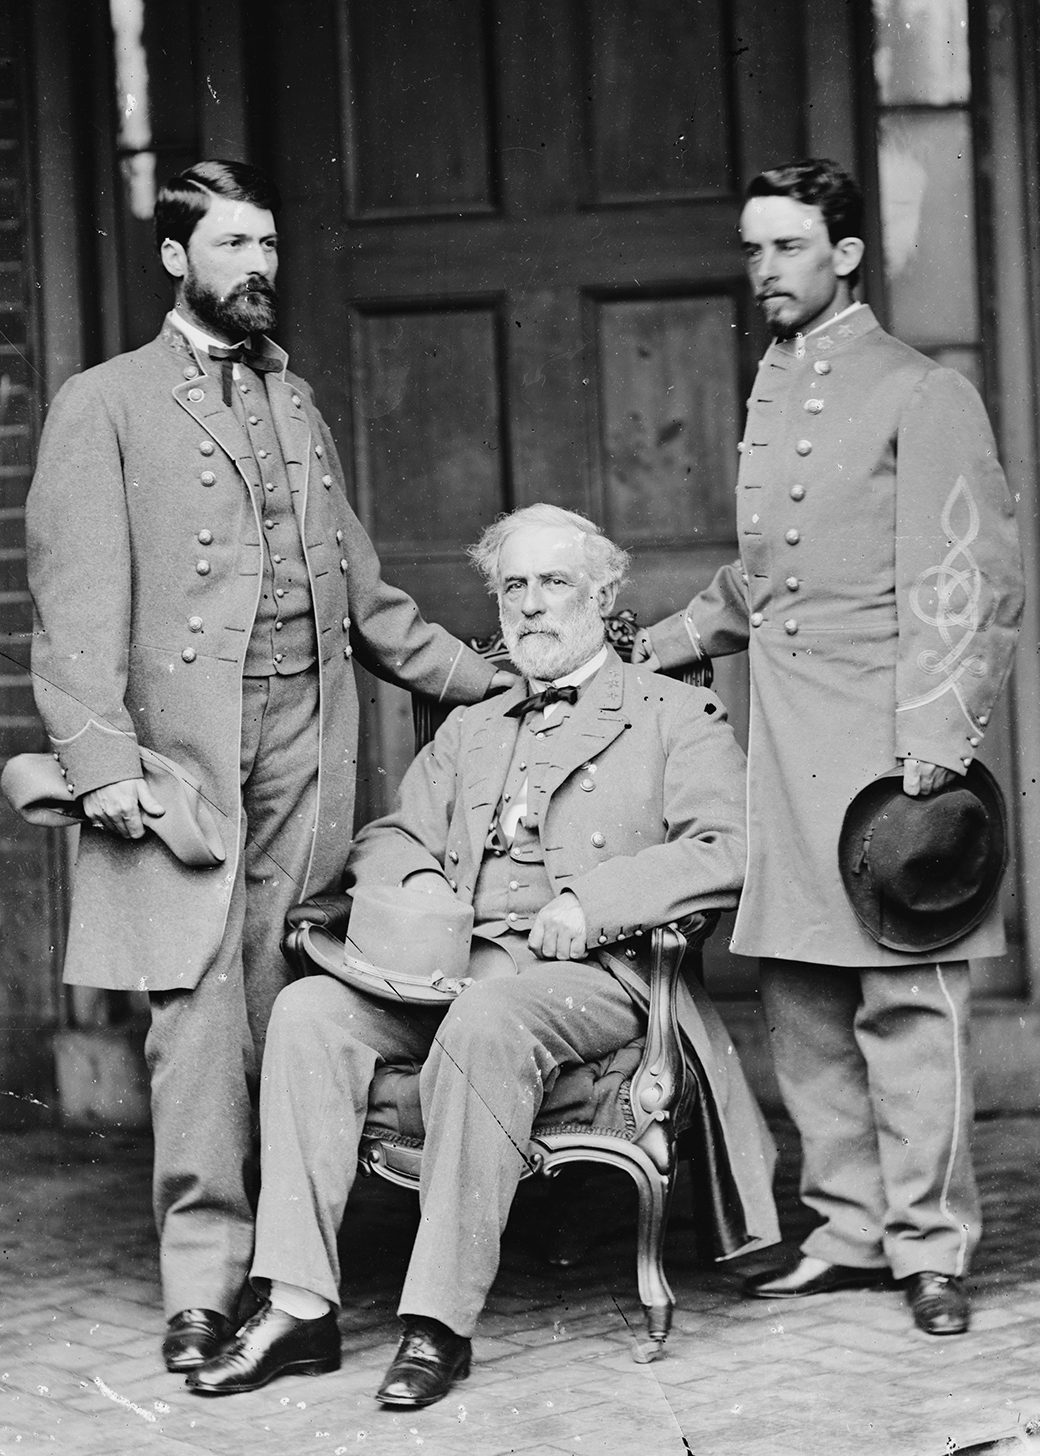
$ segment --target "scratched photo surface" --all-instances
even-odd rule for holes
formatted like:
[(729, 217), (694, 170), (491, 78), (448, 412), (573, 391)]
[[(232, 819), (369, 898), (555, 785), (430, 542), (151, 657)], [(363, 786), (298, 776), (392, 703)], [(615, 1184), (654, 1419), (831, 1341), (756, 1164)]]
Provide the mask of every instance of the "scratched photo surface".
[[(1040, 1450), (1040, 805), (1037, 465), (1040, 409), (1040, 13), (1030, 0), (294, 0), (8, 0), (0, 9), (0, 761), (45, 754), (50, 813), (33, 823), (0, 797), (0, 1456), (349, 1452), (435, 1456), (921, 1456)], [(780, 1245), (713, 1258), (710, 1172), (683, 1142), (668, 1213), (663, 1269), (676, 1305), (666, 1341), (650, 1339), (637, 1277), (637, 1184), (618, 1168), (589, 1163), (545, 1178), (531, 1152), (503, 1234), (500, 1269), (474, 1334), (472, 1373), (429, 1408), (393, 1410), (374, 1398), (401, 1332), (396, 1309), (421, 1213), (415, 1191), (375, 1176), (357, 1180), (339, 1232), (342, 1368), (312, 1379), (288, 1374), (251, 1393), (202, 1401), (166, 1368), (146, 1034), (211, 927), (191, 869), (156, 834), (109, 852), (105, 914), (72, 895), (104, 830), (82, 820), (81, 758), (46, 718), (56, 681), (75, 681), (83, 709), (96, 688), (145, 659), (183, 736), (216, 762), (220, 744), (189, 708), (229, 550), (215, 509), (227, 471), (254, 525), (247, 486), (179, 357), (173, 378), (190, 449), (152, 479), (98, 447), (108, 406), (97, 395), (46, 466), (68, 483), (41, 529), (25, 509), (52, 403), (69, 379), (156, 342), (174, 299), (176, 248), (157, 251), (153, 212), (162, 183), (204, 157), (262, 167), (280, 193), (275, 343), (305, 386), (290, 406), (322, 433), (303, 493), (350, 505), (392, 582), (443, 635), (359, 664), (349, 615), (330, 620), (336, 672), (357, 682), (357, 765), (344, 720), (331, 723), (343, 820), (322, 827), (323, 885), (276, 853), (285, 906), (336, 879), (356, 828), (387, 812), (451, 672), (481, 698), (485, 666), (443, 645), (493, 640), (499, 613), (465, 550), (499, 514), (541, 500), (586, 513), (633, 557), (609, 630), (614, 648), (639, 656), (639, 629), (673, 623), (727, 566), (739, 594), (749, 552), (786, 592), (775, 625), (786, 654), (774, 683), (811, 683), (817, 667), (805, 623), (816, 575), (852, 592), (851, 539), (909, 556), (891, 516), (862, 510), (877, 483), (851, 455), (860, 401), (827, 393), (838, 381), (824, 366), (799, 410), (773, 520), (737, 513), (769, 442), (751, 437), (758, 370), (785, 296), (761, 281), (739, 231), (744, 187), (761, 170), (802, 157), (832, 158), (861, 181), (864, 258), (851, 287), (887, 332), (977, 391), (992, 430), (971, 445), (1005, 473), (1027, 588), (1012, 671), (990, 655), (1001, 614), (989, 606), (986, 516), (966, 461), (931, 514), (937, 547), (915, 576), (912, 611), (931, 638), (911, 707), (958, 719), (967, 763), (978, 753), (1006, 801), (1007, 861), (984, 953), (970, 961), (971, 1045), (957, 1073), (981, 1207), (981, 1236), (965, 1277), (971, 1329), (939, 1339), (916, 1329), (901, 1288), (848, 1289), (797, 1299), (747, 1299), (744, 1281), (796, 1258), (819, 1219), (800, 1199), (801, 1144), (778, 1085), (756, 957), (764, 951), (727, 912), (704, 948), (704, 979), (775, 1140)], [(785, 762), (798, 762), (802, 809), (837, 772), (823, 739), (877, 679), (865, 661), (845, 694), (783, 721)], [(767, 730), (746, 631), (700, 665), (753, 762)], [(162, 641), (118, 618), (131, 587), (124, 522), (144, 493), (161, 490), (165, 539), (150, 542), (148, 592), (172, 625)], [(810, 832), (763, 799), (750, 822), (780, 892), (814, 859)], [(202, 1054), (185, 1080), (178, 1137), (206, 1145), (221, 1119)], [(315, 506), (329, 577), (313, 591), (352, 589), (361, 547)], [(128, 363), (124, 428), (152, 419), (153, 386)], [(144, 688), (102, 713), (98, 734), (123, 734), (147, 712)], [(135, 857), (169, 872), (145, 920), (134, 897)], [(47, 657), (31, 575), (67, 642)], [(837, 918), (813, 928), (835, 961), (849, 963)], [(219, 792), (200, 771), (192, 802), (220, 818)], [(220, 409), (241, 377), (230, 362), (212, 372)], [(899, 1092), (912, 1103), (927, 1079), (911, 1054)], [(949, 438), (937, 438), (919, 466), (946, 469)], [(850, 1159), (871, 1158), (823, 1106)], [(282, 980), (280, 909), (265, 941)], [(847, 730), (857, 751), (873, 740), (866, 716)], [(950, 1109), (915, 1109), (929, 1136)], [(847, 512), (832, 497), (859, 470)]]

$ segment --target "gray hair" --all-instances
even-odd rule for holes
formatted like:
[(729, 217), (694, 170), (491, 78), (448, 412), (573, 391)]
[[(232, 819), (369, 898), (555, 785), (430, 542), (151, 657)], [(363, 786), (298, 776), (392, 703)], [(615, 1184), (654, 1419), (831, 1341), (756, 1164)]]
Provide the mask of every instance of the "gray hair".
[(518, 530), (532, 525), (568, 528), (578, 531), (583, 539), (585, 565), (593, 586), (619, 588), (627, 578), (630, 555), (612, 541), (586, 516), (549, 503), (539, 502), (498, 517), (484, 532), (476, 544), (468, 548), (468, 556), (483, 577), (491, 594), (497, 594), (499, 587), (499, 560), (504, 543)]

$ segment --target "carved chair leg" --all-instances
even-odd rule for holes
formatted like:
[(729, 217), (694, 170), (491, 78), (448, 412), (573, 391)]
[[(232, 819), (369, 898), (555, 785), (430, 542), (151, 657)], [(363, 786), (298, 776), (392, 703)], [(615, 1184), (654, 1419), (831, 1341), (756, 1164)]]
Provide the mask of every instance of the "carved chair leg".
[(640, 1297), (646, 1313), (649, 1345), (641, 1349), (637, 1358), (645, 1362), (660, 1357), (670, 1329), (675, 1300), (664, 1273), (663, 1256), (666, 1218), (675, 1176), (643, 1170), (636, 1179), (639, 1201), (637, 1256), (637, 1274)]

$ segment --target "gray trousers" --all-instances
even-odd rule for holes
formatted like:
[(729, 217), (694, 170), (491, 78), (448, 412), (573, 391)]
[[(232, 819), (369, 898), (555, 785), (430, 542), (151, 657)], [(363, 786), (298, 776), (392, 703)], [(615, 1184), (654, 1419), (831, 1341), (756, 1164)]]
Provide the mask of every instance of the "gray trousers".
[(966, 962), (858, 969), (779, 961), (760, 962), (760, 987), (781, 1093), (802, 1140), (801, 1199), (824, 1220), (803, 1242), (803, 1251), (828, 1262), (868, 1268), (889, 1266), (897, 1279), (925, 1270), (964, 1275), (981, 1232), (981, 1217), (971, 1158), (973, 1101), (969, 1046), (969, 976)]
[(381, 1060), (424, 1059), (419, 1096), (426, 1130), (420, 1189), (421, 1218), (400, 1301), (399, 1314), (433, 1317), (463, 1336), (471, 1335), (498, 1269), (500, 1238), (525, 1161), (532, 1123), (561, 1066), (589, 1061), (624, 1045), (638, 1034), (643, 1021), (622, 986), (596, 963), (535, 962), (517, 976), (480, 982), (467, 989), (447, 1010), (398, 1009), (325, 976), (309, 977), (280, 994), (270, 1022), (261, 1089), (262, 1173), (252, 1278), (294, 1283), (338, 1304), (340, 1275), (337, 1235), (354, 1176), (372, 1076)]
[(167, 1316), (186, 1308), (201, 1307), (232, 1315), (245, 1283), (252, 1254), (254, 1213), (258, 1188), (257, 1098), (265, 1032), (275, 998), (292, 976), (279, 948), (286, 911), (298, 901), (312, 843), (318, 756), (318, 686), (316, 670), (285, 677), (245, 678), (241, 754), (242, 814), (239, 857), (225, 933), (216, 957), (194, 989), (155, 993), (150, 998), (151, 1024), (146, 1043), (155, 1145), (153, 1201), (159, 1240), (164, 1305)]

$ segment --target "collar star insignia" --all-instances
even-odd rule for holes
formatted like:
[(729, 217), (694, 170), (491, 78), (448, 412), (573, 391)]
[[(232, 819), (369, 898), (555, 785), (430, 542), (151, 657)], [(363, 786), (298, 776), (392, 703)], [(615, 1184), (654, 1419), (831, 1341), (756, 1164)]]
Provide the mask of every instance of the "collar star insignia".
[(817, 341), (817, 348), (826, 353), (835, 347), (835, 341), (828, 335), (823, 335)]

